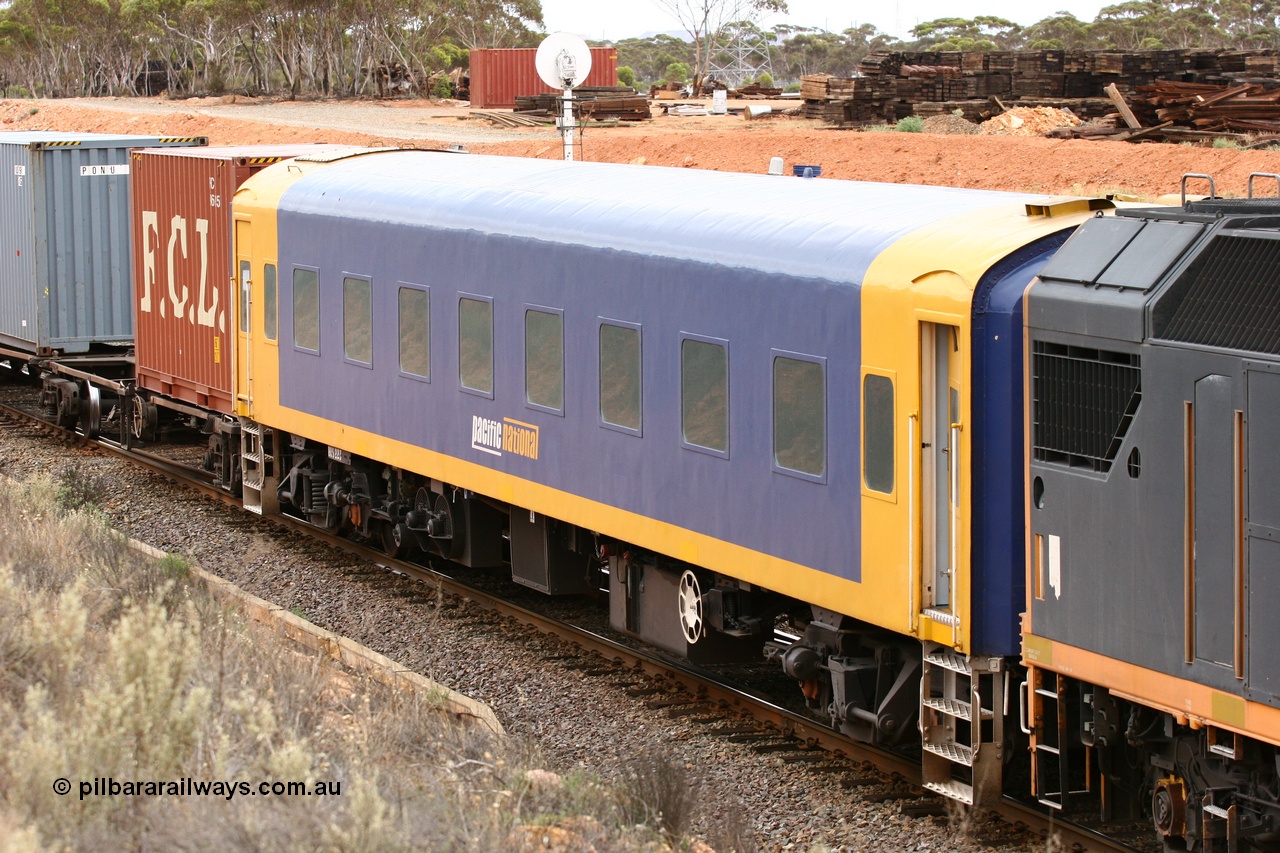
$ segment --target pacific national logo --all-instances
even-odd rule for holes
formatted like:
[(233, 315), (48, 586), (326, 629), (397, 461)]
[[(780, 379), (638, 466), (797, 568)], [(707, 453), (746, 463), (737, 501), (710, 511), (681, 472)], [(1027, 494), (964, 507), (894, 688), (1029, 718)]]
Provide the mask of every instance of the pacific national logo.
[(538, 459), (539, 430), (537, 426), (507, 418), (499, 421), (473, 415), (471, 448), (499, 456), (509, 453), (534, 460)]

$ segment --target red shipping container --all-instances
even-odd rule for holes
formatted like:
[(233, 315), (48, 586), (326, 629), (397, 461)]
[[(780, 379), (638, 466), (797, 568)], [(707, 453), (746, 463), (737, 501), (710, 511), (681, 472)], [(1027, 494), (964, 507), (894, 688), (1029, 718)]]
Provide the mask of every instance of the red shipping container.
[(132, 201), (130, 216), (134, 280), (134, 315), (136, 375), (139, 388), (214, 411), (232, 414), (232, 357), (236, 319), (233, 314), (232, 271), (232, 197), (241, 184), (255, 172), (283, 159), (333, 150), (336, 146), (297, 144), (168, 149), (139, 149), (132, 151), (130, 175)]
[[(535, 66), (536, 48), (519, 49), (483, 49), (470, 51), (470, 81), (471, 105), (478, 109), (501, 108), (514, 108), (517, 95), (530, 95), (561, 91), (546, 85), (538, 75)], [(617, 50), (611, 47), (591, 47), (592, 67), (582, 86), (617, 86)]]

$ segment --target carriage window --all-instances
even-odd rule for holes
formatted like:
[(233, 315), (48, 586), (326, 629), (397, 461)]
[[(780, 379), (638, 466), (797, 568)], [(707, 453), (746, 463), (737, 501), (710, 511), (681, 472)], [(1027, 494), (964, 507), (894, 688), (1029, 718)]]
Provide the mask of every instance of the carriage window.
[(773, 440), (774, 462), (779, 468), (819, 477), (825, 475), (826, 430), (825, 415), (825, 388), (824, 365), (818, 361), (805, 360), (778, 355), (773, 361)]
[(294, 343), (296, 347), (319, 352), (319, 315), (318, 274), (315, 270), (295, 269), (293, 273), (293, 315)]
[(371, 286), (369, 280), (346, 277), (343, 284), (343, 306), (344, 352), (347, 359), (370, 365), (372, 361), (371, 297)]
[(277, 340), (278, 317), (277, 312), (277, 269), (274, 264), (266, 263), (264, 267), (264, 298), (265, 326), (264, 333), (267, 340), (273, 341)]
[(681, 353), (682, 405), (682, 429), (684, 441), (691, 445), (719, 452), (727, 452), (729, 431), (727, 349), (723, 344), (688, 338), (682, 341)]
[(461, 385), (467, 389), (488, 394), (493, 393), (493, 330), (492, 301), (462, 297), (459, 303), (459, 376)]
[(557, 410), (563, 409), (564, 388), (563, 319), (561, 314), (538, 310), (526, 310), (525, 315), (525, 359), (526, 401), (532, 405)]
[(892, 380), (887, 377), (869, 374), (864, 378), (863, 423), (864, 458), (863, 463), (865, 485), (872, 490), (888, 494), (894, 492), (894, 390)]
[(641, 342), (639, 329), (606, 323), (601, 323), (599, 330), (599, 381), (600, 417), (604, 423), (638, 432), (641, 428)]
[(403, 372), (422, 377), (430, 377), (430, 314), (429, 291), (410, 287), (400, 287), (399, 292), (399, 340), (400, 368)]

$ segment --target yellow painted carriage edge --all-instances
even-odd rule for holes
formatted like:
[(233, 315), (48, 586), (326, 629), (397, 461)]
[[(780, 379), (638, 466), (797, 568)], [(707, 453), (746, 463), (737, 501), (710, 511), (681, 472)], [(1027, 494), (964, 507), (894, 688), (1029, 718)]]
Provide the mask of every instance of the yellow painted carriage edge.
[(1024, 658), (1030, 666), (1080, 679), (1087, 678), (1088, 682), (1107, 689), (1116, 696), (1166, 712), (1192, 726), (1210, 725), (1280, 745), (1280, 709), (1217, 690), (1202, 684), (1162, 673), (1038, 636), (1023, 633)]
[(807, 566), (783, 560), (735, 544), (553, 488), (475, 463), (337, 424), (278, 404), (259, 392), (255, 400), (255, 419), (265, 425), (335, 447), (485, 495), (631, 543), (639, 547), (674, 556), (741, 580), (848, 613), (850, 601), (860, 601), (859, 585)]
[(921, 510), (920, 464), (912, 465), (915, 448), (908, 447), (909, 424), (922, 411), (921, 322), (949, 325), (958, 329), (958, 358), (950, 377), (960, 393), (960, 459), (971, 460), (971, 317), (974, 286), (992, 265), (1033, 241), (1080, 224), (1098, 207), (1090, 200), (1075, 204), (1047, 198), (1040, 206), (1006, 203), (940, 221), (908, 234), (884, 250), (869, 267), (862, 286), (862, 373), (894, 374), (895, 484), (892, 500), (863, 489), (861, 505), (861, 561), (863, 582), (858, 588), (862, 612), (869, 607), (882, 612), (876, 622), (894, 630), (967, 650), (970, 636), (970, 505), (971, 485), (968, 466), (961, 464), (957, 557), (953, 577), (953, 600), (960, 629), (923, 617)]

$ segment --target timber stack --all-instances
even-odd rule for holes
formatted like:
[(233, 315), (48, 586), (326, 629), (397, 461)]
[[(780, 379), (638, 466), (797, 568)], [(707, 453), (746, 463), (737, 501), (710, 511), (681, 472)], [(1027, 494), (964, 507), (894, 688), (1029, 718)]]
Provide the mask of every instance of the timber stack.
[(1101, 117), (1115, 110), (1105, 91), (1109, 84), (1128, 97), (1158, 81), (1210, 85), (1218, 87), (1254, 84), (1268, 90), (1279, 87), (1276, 51), (1219, 51), (1198, 49), (1130, 52), (1053, 50), (1024, 52), (872, 52), (862, 59), (853, 78), (837, 78), (817, 74), (802, 78), (803, 115), (843, 127), (895, 121), (913, 115), (926, 116), (958, 112), (973, 120), (980, 120), (1015, 105), (1067, 108), (1082, 118)]
[[(651, 118), (649, 99), (630, 87), (584, 87), (574, 89), (574, 113), (576, 118), (597, 120), (616, 119), (633, 121)], [(558, 115), (562, 109), (560, 95), (552, 93), (516, 97), (515, 112), (534, 116)]]
[(1135, 95), (1127, 101), (1135, 116), (1143, 126), (1152, 126), (1171, 121), (1176, 126), (1211, 132), (1280, 134), (1280, 88), (1269, 88), (1257, 83), (1228, 86), (1160, 81), (1148, 86), (1138, 87)]

